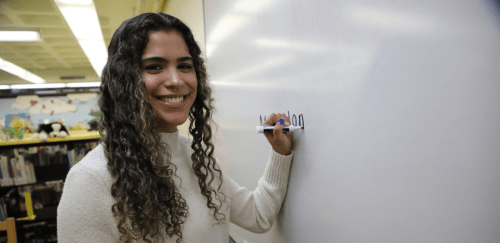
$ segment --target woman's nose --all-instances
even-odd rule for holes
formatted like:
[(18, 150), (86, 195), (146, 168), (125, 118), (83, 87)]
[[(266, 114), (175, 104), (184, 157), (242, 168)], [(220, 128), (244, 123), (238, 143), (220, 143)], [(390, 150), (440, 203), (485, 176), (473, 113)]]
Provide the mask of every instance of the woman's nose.
[(171, 67), (167, 69), (167, 70), (165, 78), (165, 85), (168, 86), (176, 86), (181, 85), (181, 80), (179, 76), (178, 70), (174, 67)]

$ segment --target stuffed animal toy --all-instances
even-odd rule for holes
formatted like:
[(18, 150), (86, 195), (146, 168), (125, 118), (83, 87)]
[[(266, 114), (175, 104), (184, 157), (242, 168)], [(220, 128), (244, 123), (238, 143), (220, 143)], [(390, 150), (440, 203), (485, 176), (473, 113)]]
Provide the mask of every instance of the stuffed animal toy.
[(99, 131), (99, 121), (96, 119), (94, 119), (89, 122), (88, 123), (90, 127), (88, 130), (89, 131)]
[(37, 138), (38, 138), (42, 141), (46, 141), (50, 137), (65, 137), (69, 135), (69, 134), (65, 126), (58, 122), (56, 122), (52, 123), (40, 124), (38, 131), (38, 133), (33, 133), (31, 137), (36, 139)]

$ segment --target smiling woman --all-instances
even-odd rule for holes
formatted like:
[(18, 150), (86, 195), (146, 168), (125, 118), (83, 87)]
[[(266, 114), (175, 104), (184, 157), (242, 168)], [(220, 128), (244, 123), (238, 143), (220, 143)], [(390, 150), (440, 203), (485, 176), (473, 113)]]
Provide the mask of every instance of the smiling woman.
[(155, 112), (158, 123), (158, 130), (162, 132), (176, 132), (177, 126), (184, 123), (189, 115), (189, 111), (196, 97), (197, 83), (197, 78), (192, 59), (187, 46), (182, 36), (176, 31), (154, 31), (149, 34), (149, 41), (142, 56), (142, 75), (146, 88), (147, 97)]
[[(265, 124), (276, 125), (274, 133), (266, 136), (272, 148), (267, 168), (257, 189), (253, 192), (241, 187), (221, 171), (218, 160), (213, 157), (214, 148), (210, 123), (213, 110), (211, 92), (206, 76), (206, 70), (200, 49), (188, 27), (176, 18), (165, 14), (145, 13), (125, 21), (114, 34), (108, 49), (108, 59), (102, 75), (101, 95), (99, 105), (102, 113), (100, 131), (103, 143), (92, 151), (68, 173), (58, 210), (58, 242), (229, 242), (229, 221), (254, 232), (265, 232), (270, 229), (285, 197), (292, 154), (291, 134), (283, 134), (282, 127), (291, 121), (283, 114), (271, 114)], [(177, 127), (190, 118), (189, 131), (192, 137), (179, 134)]]

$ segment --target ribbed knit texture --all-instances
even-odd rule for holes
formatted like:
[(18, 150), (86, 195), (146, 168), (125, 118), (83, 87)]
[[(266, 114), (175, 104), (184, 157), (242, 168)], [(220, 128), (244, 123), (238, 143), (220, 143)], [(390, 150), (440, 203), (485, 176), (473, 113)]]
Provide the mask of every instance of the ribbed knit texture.
[(291, 165), (290, 160), (293, 154), (286, 156), (281, 155), (272, 150), (270, 156), (268, 164), (264, 173), (264, 180), (273, 185), (280, 188), (286, 188), (288, 183), (288, 173), (278, 173), (281, 171), (289, 171)]
[[(111, 206), (115, 202), (111, 195), (110, 190), (113, 180), (107, 168), (107, 160), (104, 155), (104, 148), (100, 145), (93, 150), (80, 162), (71, 168), (67, 176), (58, 210), (57, 219), (58, 242), (62, 243), (69, 242), (73, 243), (84, 242), (120, 242), (117, 221), (112, 217)], [(241, 186), (224, 174), (221, 190), (227, 197), (219, 212), (225, 215), (227, 220), (250, 231), (260, 233), (267, 232), (271, 227), (279, 211), (286, 194), (289, 171), (293, 155), (284, 156), (272, 151), (263, 177), (259, 180), (257, 188), (252, 192)], [(217, 226), (212, 211), (206, 205), (206, 198), (201, 195), (197, 177), (192, 169), (191, 155), (194, 151), (190, 148), (192, 140), (178, 132), (172, 133), (161, 133), (162, 141), (169, 145), (172, 155), (172, 163), (176, 165), (177, 169), (176, 175), (182, 178), (182, 183), (177, 177), (173, 178), (181, 194), (189, 206), (189, 212), (186, 222), (182, 226), (183, 242), (216, 243), (227, 243), (229, 235), (229, 223)], [(166, 242), (175, 242), (176, 238), (167, 238)]]

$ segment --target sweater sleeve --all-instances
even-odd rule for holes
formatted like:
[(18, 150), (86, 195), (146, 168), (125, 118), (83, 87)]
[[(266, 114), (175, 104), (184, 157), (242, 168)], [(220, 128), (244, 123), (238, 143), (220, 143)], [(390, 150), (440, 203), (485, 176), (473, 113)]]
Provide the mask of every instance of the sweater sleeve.
[(246, 188), (240, 186), (234, 181), (228, 177), (225, 178), (228, 182), (231, 203), (230, 204), (230, 221), (235, 224), (252, 232), (257, 233), (265, 233), (270, 229), (280, 209), (286, 195), (290, 168), (293, 154), (287, 156), (281, 155), (272, 150), (268, 163), (263, 176), (258, 180), (258, 186), (254, 191), (250, 191)]
[(109, 202), (110, 192), (106, 190), (104, 182), (93, 170), (77, 164), (69, 172), (66, 179), (61, 199), (57, 211), (57, 228), (58, 242), (64, 243), (95, 242), (103, 242), (101, 243), (111, 242), (116, 243), (118, 240), (113, 233), (118, 231), (115, 224), (110, 221), (112, 214)]

